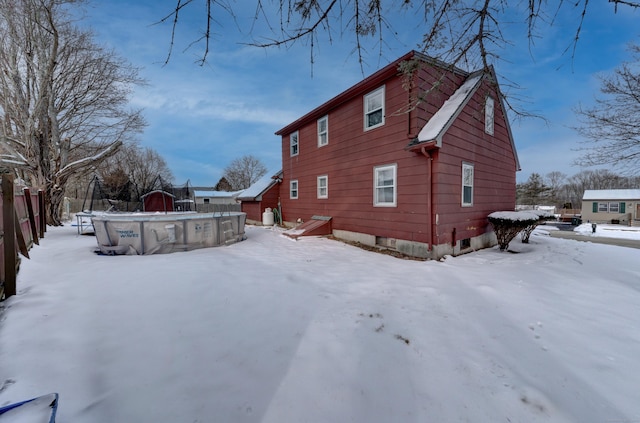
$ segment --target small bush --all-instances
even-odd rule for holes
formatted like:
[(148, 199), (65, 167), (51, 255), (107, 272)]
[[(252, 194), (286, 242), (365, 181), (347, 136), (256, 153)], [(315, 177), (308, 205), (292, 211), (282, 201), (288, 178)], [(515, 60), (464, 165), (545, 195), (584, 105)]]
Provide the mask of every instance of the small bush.
[(543, 221), (553, 217), (553, 215), (547, 211), (537, 210), (531, 210), (526, 212), (531, 213), (538, 215), (538, 220), (534, 223), (529, 225), (521, 231), (521, 239), (523, 243), (529, 243), (529, 238), (534, 229)]
[(501, 251), (507, 250), (510, 243), (516, 235), (531, 225), (537, 225), (540, 219), (537, 214), (527, 211), (517, 212), (502, 211), (491, 213), (488, 217), (489, 222), (492, 224)]

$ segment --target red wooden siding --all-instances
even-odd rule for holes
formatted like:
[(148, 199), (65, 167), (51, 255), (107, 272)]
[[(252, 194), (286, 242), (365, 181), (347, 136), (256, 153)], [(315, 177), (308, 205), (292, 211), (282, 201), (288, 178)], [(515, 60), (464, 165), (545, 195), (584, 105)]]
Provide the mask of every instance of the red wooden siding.
[(242, 212), (246, 213), (246, 220), (252, 220), (261, 222), (262, 220), (261, 201), (242, 201), (241, 208)]
[(155, 191), (149, 193), (143, 197), (144, 212), (170, 212), (174, 211), (174, 198), (169, 194), (165, 192)]
[[(405, 89), (403, 78), (395, 72), (395, 67), (388, 67), (278, 132), (282, 136), (283, 182), (280, 189), (283, 219), (291, 223), (299, 219), (308, 220), (314, 215), (331, 216), (333, 230), (342, 230), (437, 245), (482, 235), (488, 231), (487, 214), (499, 210), (513, 210), (515, 203), (515, 174), (518, 166), (502, 104), (492, 85), (484, 81), (445, 134), (440, 148), (430, 152), (430, 157), (405, 149), (429, 120), (464, 82), (468, 76), (460, 72), (450, 72), (442, 78), (441, 69), (426, 67), (415, 74), (415, 85), (409, 92)], [(396, 164), (396, 207), (374, 207), (374, 167)], [(385, 122), (383, 126), (364, 131), (364, 96), (384, 85), (385, 89)], [(462, 207), (462, 162), (474, 165), (473, 206)], [(493, 136), (485, 133), (484, 105), (487, 94), (495, 99)], [(328, 115), (328, 146), (317, 147), (317, 118)], [(431, 88), (435, 83), (439, 87), (412, 111), (406, 114), (407, 105), (417, 92)], [(328, 176), (328, 199), (317, 199), (317, 176)], [(290, 157), (289, 136), (295, 130), (299, 135), (298, 155)], [(290, 199), (289, 187), (292, 180), (298, 180), (298, 199)]]
[[(488, 231), (487, 215), (494, 211), (505, 210), (513, 210), (515, 206), (515, 179), (517, 164), (507, 129), (504, 112), (499, 101), (495, 101), (494, 116), (494, 136), (484, 133), (484, 105), (487, 94), (495, 99), (499, 98), (492, 87), (485, 82), (476, 92), (450, 129), (446, 133), (434, 164), (434, 211), (438, 216), (438, 224), (434, 226), (434, 233), (440, 243), (452, 243), (454, 230), (456, 239), (466, 239)], [(469, 207), (461, 207), (462, 167), (463, 162), (474, 165), (473, 205)]]

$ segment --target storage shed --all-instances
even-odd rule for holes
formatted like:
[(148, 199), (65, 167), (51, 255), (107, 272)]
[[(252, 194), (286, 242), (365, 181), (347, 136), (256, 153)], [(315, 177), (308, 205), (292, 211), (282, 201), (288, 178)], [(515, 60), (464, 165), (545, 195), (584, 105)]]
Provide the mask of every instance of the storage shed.
[(282, 179), (282, 170), (272, 176), (268, 173), (253, 184), (237, 197), (241, 202), (242, 211), (247, 214), (247, 221), (255, 224), (262, 222), (262, 213), (268, 208), (275, 210), (277, 209), (280, 195), (279, 187)]
[(142, 196), (141, 198), (143, 205), (143, 211), (148, 212), (174, 212), (174, 206), (175, 196), (165, 191), (158, 190), (154, 190)]

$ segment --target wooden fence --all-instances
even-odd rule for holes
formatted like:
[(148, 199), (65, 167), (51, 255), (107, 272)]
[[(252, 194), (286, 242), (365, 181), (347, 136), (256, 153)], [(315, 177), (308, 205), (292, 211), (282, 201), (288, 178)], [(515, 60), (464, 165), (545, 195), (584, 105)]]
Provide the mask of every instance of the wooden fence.
[(39, 239), (43, 238), (46, 230), (46, 217), (44, 212), (45, 208), (43, 191), (33, 191), (28, 188), (17, 188), (14, 184), (14, 176), (9, 174), (2, 174), (0, 186), (1, 191), (0, 202), (0, 301), (16, 294), (16, 282), (20, 261), (19, 253), (25, 257), (29, 258), (29, 250), (35, 244), (39, 244)]

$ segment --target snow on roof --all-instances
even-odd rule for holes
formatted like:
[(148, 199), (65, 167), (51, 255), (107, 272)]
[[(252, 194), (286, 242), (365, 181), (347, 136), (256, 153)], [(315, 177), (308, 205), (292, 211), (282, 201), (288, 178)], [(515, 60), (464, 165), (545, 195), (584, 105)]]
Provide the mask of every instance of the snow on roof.
[(193, 196), (203, 198), (201, 197), (210, 198), (225, 198), (236, 197), (244, 191), (242, 190), (230, 192), (226, 191), (217, 191), (199, 190), (195, 190)]
[[(253, 184), (242, 193), (241, 198), (250, 198), (254, 199), (262, 194), (277, 181), (273, 178), (274, 174), (270, 173), (266, 173), (265, 175)], [(275, 176), (280, 175), (282, 171), (279, 171)]]
[(500, 211), (489, 214), (489, 217), (493, 218), (514, 221), (527, 221), (539, 219), (539, 215), (534, 211)]
[(583, 200), (640, 200), (640, 189), (609, 189), (605, 190), (585, 190), (583, 197)]
[(468, 101), (482, 77), (481, 73), (469, 78), (456, 91), (431, 118), (421, 130), (418, 136), (418, 142), (424, 142), (436, 140), (440, 143), (442, 135), (446, 131), (462, 108)]

